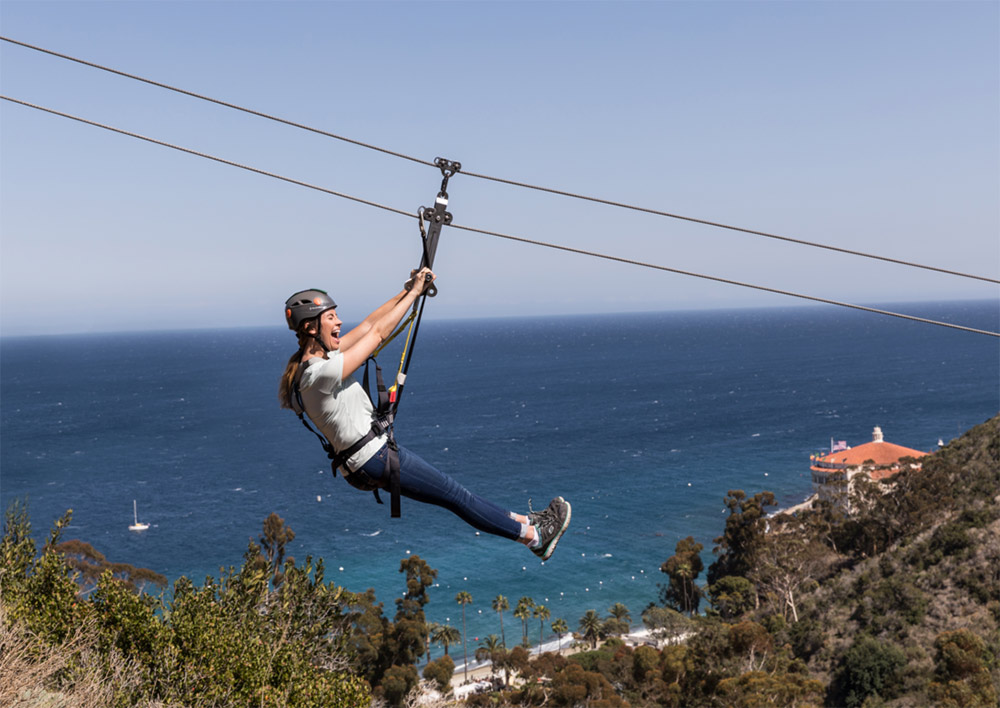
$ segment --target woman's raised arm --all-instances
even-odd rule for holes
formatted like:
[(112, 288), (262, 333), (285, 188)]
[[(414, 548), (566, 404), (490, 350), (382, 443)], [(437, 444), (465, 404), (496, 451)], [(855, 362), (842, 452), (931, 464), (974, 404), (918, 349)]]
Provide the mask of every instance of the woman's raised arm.
[(403, 290), (370, 314), (357, 326), (340, 338), (340, 350), (344, 357), (343, 376), (348, 376), (358, 369), (393, 331), (422, 292), (436, 277), (429, 269), (423, 268), (412, 276), (406, 284), (410, 287)]

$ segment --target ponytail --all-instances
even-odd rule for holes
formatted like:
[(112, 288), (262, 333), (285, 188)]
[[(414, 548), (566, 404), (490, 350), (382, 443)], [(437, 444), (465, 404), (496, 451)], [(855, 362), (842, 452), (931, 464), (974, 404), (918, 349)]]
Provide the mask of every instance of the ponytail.
[(316, 324), (316, 318), (311, 318), (300, 323), (297, 333), (299, 345), (298, 349), (289, 359), (280, 380), (278, 395), (279, 403), (281, 408), (294, 410), (293, 403), (295, 396), (295, 386), (301, 360), (309, 339), (313, 336), (306, 331), (310, 324)]

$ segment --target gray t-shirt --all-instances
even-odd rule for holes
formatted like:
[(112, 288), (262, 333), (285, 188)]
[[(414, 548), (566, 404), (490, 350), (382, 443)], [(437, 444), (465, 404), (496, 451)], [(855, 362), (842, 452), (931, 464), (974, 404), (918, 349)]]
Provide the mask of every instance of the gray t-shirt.
[[(343, 377), (343, 354), (338, 351), (328, 353), (328, 359), (312, 358), (305, 363), (299, 386), (306, 414), (337, 451), (345, 450), (369, 433), (374, 415), (374, 410), (368, 395), (360, 384), (351, 376)], [(345, 465), (348, 471), (359, 470), (386, 442), (386, 435), (371, 440), (348, 460)]]

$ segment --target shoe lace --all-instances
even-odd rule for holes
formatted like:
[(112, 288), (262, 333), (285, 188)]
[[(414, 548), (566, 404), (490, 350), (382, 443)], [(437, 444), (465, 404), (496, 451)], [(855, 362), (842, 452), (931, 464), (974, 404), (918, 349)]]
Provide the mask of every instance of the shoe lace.
[(545, 528), (556, 523), (558, 514), (556, 510), (550, 507), (548, 507), (536, 513), (534, 519), (536, 528)]

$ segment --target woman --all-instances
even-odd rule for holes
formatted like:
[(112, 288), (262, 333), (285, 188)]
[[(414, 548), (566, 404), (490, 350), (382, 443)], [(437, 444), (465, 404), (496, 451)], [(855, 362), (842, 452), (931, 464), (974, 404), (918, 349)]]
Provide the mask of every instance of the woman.
[[(375, 412), (366, 390), (351, 377), (393, 331), (422, 292), (436, 277), (426, 268), (412, 274), (402, 290), (365, 318), (359, 325), (344, 334), (334, 302), (325, 291), (312, 289), (295, 293), (285, 303), (286, 324), (297, 334), (300, 349), (290, 358), (281, 381), (279, 396), (281, 406), (307, 415), (344, 461), (339, 467), (345, 479), (358, 490), (387, 489), (386, 458), (389, 453), (387, 436), (374, 426)], [(477, 529), (524, 543), (542, 560), (550, 558), (571, 519), (571, 505), (559, 496), (545, 509), (525, 515), (510, 512), (472, 493), (404, 447), (398, 447), (400, 492), (405, 497), (447, 508)]]

